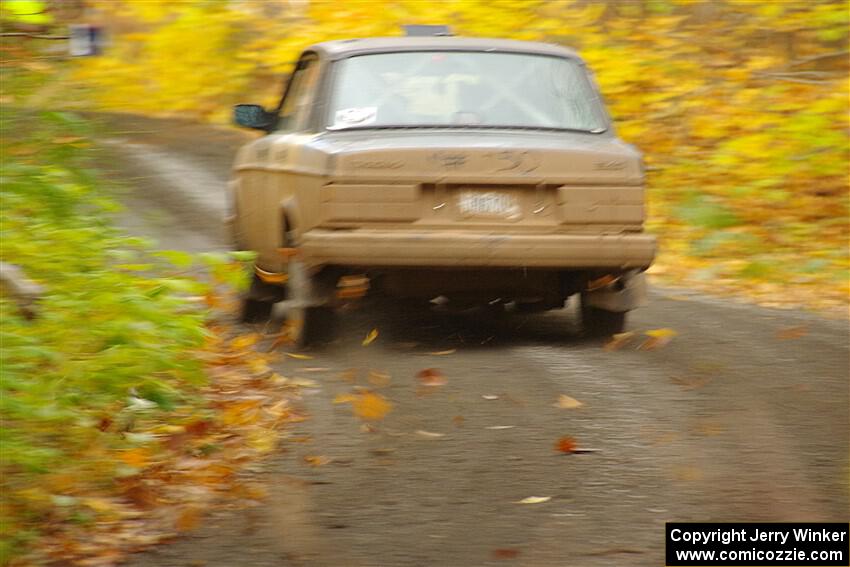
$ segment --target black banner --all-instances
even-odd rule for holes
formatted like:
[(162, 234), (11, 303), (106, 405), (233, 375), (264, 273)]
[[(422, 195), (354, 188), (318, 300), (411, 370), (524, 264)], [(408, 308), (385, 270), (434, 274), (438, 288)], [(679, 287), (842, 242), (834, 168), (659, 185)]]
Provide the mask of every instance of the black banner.
[(834, 567), (850, 567), (850, 536), (847, 523), (666, 523), (666, 565), (670, 567), (731, 566), (747, 567), (751, 566), (768, 567), (779, 566)]

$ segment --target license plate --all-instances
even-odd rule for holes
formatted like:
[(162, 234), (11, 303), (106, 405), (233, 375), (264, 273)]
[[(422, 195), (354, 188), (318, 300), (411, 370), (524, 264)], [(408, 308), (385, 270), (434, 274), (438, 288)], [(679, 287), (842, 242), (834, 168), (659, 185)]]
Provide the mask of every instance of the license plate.
[(462, 191), (459, 197), (459, 208), (461, 213), (468, 216), (492, 216), (508, 218), (516, 217), (520, 212), (518, 201), (515, 196), (507, 193), (493, 192)]

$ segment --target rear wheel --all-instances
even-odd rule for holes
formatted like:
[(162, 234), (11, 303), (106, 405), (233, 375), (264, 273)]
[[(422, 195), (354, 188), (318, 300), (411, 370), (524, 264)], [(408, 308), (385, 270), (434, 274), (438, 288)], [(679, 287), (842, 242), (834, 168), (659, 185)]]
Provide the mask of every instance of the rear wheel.
[(626, 315), (626, 311), (618, 312), (605, 310), (588, 304), (587, 295), (582, 293), (581, 300), (581, 312), (582, 326), (586, 335), (597, 337), (604, 337), (623, 332), (625, 327)]
[(289, 264), (288, 294), (290, 299), (286, 314), (286, 326), (291, 340), (299, 347), (305, 347), (320, 343), (328, 342), (332, 339), (336, 325), (336, 312), (333, 306), (336, 278), (333, 273), (310, 274), (305, 266), (298, 259), (292, 259)]
[(330, 341), (333, 337), (336, 324), (336, 314), (333, 308), (326, 306), (316, 306), (314, 307), (292, 307), (287, 312), (286, 324), (291, 340), (299, 347), (305, 347)]
[(243, 293), (240, 317), (243, 322), (250, 323), (258, 323), (266, 321), (270, 318), (273, 306), (277, 302), (283, 299), (285, 295), (284, 289), (280, 287), (265, 283), (254, 273), (248, 292)]

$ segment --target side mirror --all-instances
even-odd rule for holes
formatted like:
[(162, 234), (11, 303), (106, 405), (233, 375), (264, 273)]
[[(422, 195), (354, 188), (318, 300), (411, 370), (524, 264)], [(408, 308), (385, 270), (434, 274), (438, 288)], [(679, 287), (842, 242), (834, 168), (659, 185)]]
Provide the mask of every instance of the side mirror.
[(234, 106), (233, 113), (233, 117), (234, 123), (240, 126), (267, 131), (269, 131), (276, 121), (276, 115), (265, 110), (262, 106), (253, 104), (239, 104)]

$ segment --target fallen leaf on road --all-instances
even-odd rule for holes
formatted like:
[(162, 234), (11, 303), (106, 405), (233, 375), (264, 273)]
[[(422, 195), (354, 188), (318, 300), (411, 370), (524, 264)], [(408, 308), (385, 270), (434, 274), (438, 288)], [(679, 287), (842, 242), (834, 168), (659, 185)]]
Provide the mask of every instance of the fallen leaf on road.
[(515, 502), (521, 504), (536, 504), (543, 503), (547, 502), (551, 500), (551, 496), (540, 497), (536, 496), (531, 496)]
[(555, 407), (563, 409), (575, 409), (580, 407), (584, 405), (583, 403), (565, 394), (560, 394), (557, 401), (554, 405)]
[(365, 337), (362, 342), (362, 346), (367, 346), (371, 344), (377, 338), (379, 333), (377, 329), (373, 328)]
[(685, 481), (698, 481), (703, 479), (703, 472), (698, 468), (690, 466), (681, 466), (683, 467), (678, 467), (673, 471), (673, 475), (676, 480)]
[(220, 419), (226, 426), (240, 426), (253, 424), (260, 418), (260, 402), (257, 400), (247, 400), (232, 404), (222, 411)]
[(669, 343), (678, 334), (675, 330), (667, 328), (662, 328), (645, 331), (645, 333), (649, 338), (639, 346), (639, 350), (652, 350), (660, 348)]
[(674, 337), (678, 335), (677, 331), (669, 328), (662, 328), (658, 329), (654, 329), (645, 331), (645, 335), (655, 338), (670, 338)]
[(798, 339), (804, 336), (808, 333), (808, 326), (804, 325), (794, 326), (778, 330), (776, 333), (776, 338), (782, 340)]
[(268, 453), (274, 450), (277, 445), (277, 433), (273, 430), (261, 429), (251, 433), (247, 436), (246, 445), (256, 450), (261, 453)]
[(358, 369), (354, 369), (352, 368), (340, 373), (339, 378), (347, 382), (352, 383), (356, 382), (359, 373)]
[(430, 355), (439, 356), (454, 354), (456, 351), (456, 349), (449, 349), (447, 350), (431, 352), (427, 353)]
[(352, 403), (354, 414), (362, 419), (373, 421), (382, 420), (391, 409), (392, 404), (379, 394), (372, 392), (365, 392), (357, 397)]
[(417, 378), (423, 386), (434, 387), (444, 386), (447, 382), (445, 378), (439, 370), (434, 368), (426, 368), (417, 373)]
[(237, 337), (232, 340), (230, 344), (231, 348), (235, 350), (243, 350), (254, 345), (259, 339), (259, 335), (255, 333), (251, 333)]
[(376, 371), (373, 370), (369, 372), (368, 381), (372, 384), (377, 387), (385, 387), (389, 385), (391, 381), (391, 378), (389, 374)]
[(495, 426), (490, 426), (486, 427), (486, 429), (493, 430), (498, 430), (511, 429), (517, 427), (513, 425), (497, 425)]
[(499, 399), (499, 396), (498, 395), (486, 394), (481, 396), (483, 397), (482, 398), (486, 400), (495, 400)]
[(177, 530), (183, 532), (192, 530), (199, 525), (201, 513), (196, 507), (188, 507), (181, 511), (175, 522), (175, 526)]
[(304, 378), (295, 377), (295, 378), (290, 379), (289, 384), (295, 386), (309, 388), (316, 388), (320, 387), (319, 383), (313, 380)]
[(370, 450), (370, 454), (371, 453), (377, 456), (386, 456), (392, 454), (397, 450), (390, 448), (375, 448)]
[(333, 399), (332, 403), (337, 404), (351, 403), (357, 400), (358, 396), (351, 394), (339, 394)]
[(314, 467), (319, 467), (330, 463), (333, 460), (330, 458), (325, 456), (313, 455), (303, 456), (304, 461), (310, 465)]
[(596, 453), (601, 451), (600, 449), (584, 447), (577, 447), (573, 450), (573, 454), (583, 454)]
[(461, 427), (466, 419), (462, 416), (458, 415), (452, 418), (452, 420), (453, 424), (457, 427)]
[(271, 368), (269, 367), (267, 361), (258, 357), (257, 359), (251, 359), (247, 361), (247, 365), (253, 374), (261, 377), (271, 372)]
[(307, 368), (303, 368), (299, 370), (302, 372), (323, 372), (331, 370), (329, 369), (331, 368), (323, 367), (309, 367)]
[(493, 550), (493, 557), (497, 559), (509, 559), (516, 558), (520, 553), (518, 550), (509, 548), (502, 548)]
[(312, 356), (296, 353), (295, 353), (288, 352), (284, 354), (289, 357), (294, 359), (305, 360), (312, 360), (313, 358)]
[(442, 433), (431, 432), (423, 430), (418, 430), (417, 429), (416, 434), (427, 438), (436, 438), (443, 437), (446, 435)]
[(604, 345), (603, 349), (610, 351), (618, 350), (624, 347), (634, 339), (635, 335), (634, 331), (629, 331), (629, 332), (614, 334), (611, 339)]
[(569, 454), (575, 452), (577, 445), (574, 439), (568, 436), (564, 436), (559, 439), (556, 444), (555, 449), (560, 452)]

